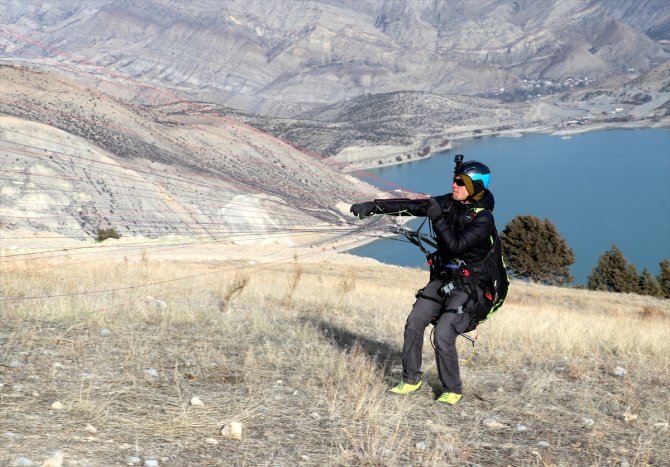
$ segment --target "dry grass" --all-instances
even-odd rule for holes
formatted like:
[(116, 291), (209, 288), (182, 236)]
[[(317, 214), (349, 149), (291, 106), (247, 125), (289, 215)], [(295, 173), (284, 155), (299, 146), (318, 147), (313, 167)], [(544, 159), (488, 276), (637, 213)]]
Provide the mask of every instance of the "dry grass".
[[(669, 421), (670, 417), (670, 302), (637, 296), (601, 293), (514, 283), (507, 303), (495, 317), (481, 326), (475, 355), (466, 340), (459, 343), (462, 356), (470, 361), (462, 368), (466, 401), (455, 408), (433, 402), (439, 385), (427, 332), (424, 362), (429, 387), (408, 398), (390, 397), (385, 390), (399, 378), (402, 329), (416, 292), (426, 278), (424, 272), (380, 265), (302, 262), (297, 258), (281, 267), (251, 266), (243, 262), (182, 262), (144, 260), (70, 265), (67, 259), (54, 267), (39, 262), (3, 263), (1, 288), (3, 297), (45, 297), (2, 302), (1, 320), (0, 463), (5, 466), (21, 455), (40, 463), (59, 448), (65, 455), (64, 465), (124, 465), (129, 456), (158, 459), (162, 465), (596, 465), (670, 465)], [(243, 423), (243, 440), (223, 439), (218, 431), (229, 420)], [(490, 430), (481, 422), (493, 417), (504, 427)], [(205, 403), (202, 407), (188, 404), (194, 395)], [(61, 401), (63, 410), (51, 409), (53, 401)], [(615, 376), (617, 366), (628, 371), (624, 376)]]

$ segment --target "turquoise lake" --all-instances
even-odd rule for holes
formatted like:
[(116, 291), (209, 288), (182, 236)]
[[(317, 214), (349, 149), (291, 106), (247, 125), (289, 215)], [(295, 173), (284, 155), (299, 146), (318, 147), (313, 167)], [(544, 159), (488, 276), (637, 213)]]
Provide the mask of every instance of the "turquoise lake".
[[(492, 137), (455, 141), (453, 149), (424, 160), (355, 173), (360, 178), (385, 190), (393, 190), (400, 186), (411, 191), (436, 195), (450, 192), (454, 154), (464, 154), (464, 160), (478, 160), (488, 165), (492, 172), (490, 188), (496, 199), (494, 214), (499, 232), (517, 215), (531, 215), (552, 221), (577, 257), (571, 271), (576, 284), (585, 284), (600, 255), (615, 245), (640, 272), (646, 267), (655, 276), (659, 271), (659, 261), (670, 258), (670, 129), (636, 129), (589, 132), (571, 135), (568, 139), (546, 134), (532, 134), (519, 138)], [(421, 267), (426, 263), (423, 254), (414, 246), (395, 239), (381, 239), (350, 251), (357, 255), (371, 257), (390, 264)], [(399, 193), (391, 193), (388, 197), (398, 197)]]

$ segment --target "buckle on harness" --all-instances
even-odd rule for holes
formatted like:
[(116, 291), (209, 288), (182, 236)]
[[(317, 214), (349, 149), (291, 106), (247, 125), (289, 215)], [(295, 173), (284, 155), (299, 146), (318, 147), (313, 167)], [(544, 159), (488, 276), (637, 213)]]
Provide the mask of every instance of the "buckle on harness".
[(453, 281), (443, 285), (440, 289), (440, 291), (443, 295), (448, 296), (456, 287)]

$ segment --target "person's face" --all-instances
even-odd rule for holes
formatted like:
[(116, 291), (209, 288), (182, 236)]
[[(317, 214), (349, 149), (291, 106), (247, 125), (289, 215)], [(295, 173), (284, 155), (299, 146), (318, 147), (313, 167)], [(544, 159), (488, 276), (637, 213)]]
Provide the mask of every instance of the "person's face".
[(465, 201), (469, 196), (469, 192), (468, 194), (467, 188), (462, 180), (459, 176), (456, 176), (452, 184), (452, 198), (456, 201)]

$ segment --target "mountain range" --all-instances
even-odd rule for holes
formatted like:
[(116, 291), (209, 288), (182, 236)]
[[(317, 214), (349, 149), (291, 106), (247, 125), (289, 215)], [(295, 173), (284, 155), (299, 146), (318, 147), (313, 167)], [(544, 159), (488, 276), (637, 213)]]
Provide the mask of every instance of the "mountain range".
[(5, 52), (9, 57), (51, 57), (62, 62), (65, 58), (98, 66), (149, 83), (171, 88), (194, 100), (223, 104), (239, 110), (274, 117), (299, 118), (307, 111), (366, 95), (416, 90), (442, 96), (456, 94), (475, 95), (520, 85), (525, 80), (550, 80), (557, 83), (581, 77), (597, 82), (633, 70), (640, 74), (669, 59), (670, 5), (663, 0), (628, 1), (624, 0), (356, 0), (275, 1), (251, 0), (174, 2), (163, 0), (97, 0), (85, 2), (5, 0), (2, 29)]

